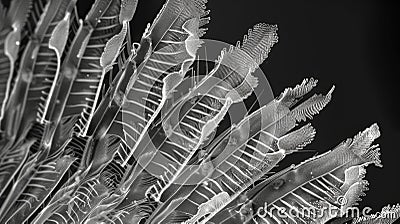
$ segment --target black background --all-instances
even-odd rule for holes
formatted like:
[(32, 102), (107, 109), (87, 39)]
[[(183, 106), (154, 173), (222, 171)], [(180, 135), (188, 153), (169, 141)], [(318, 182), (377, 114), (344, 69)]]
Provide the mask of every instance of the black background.
[[(316, 139), (308, 148), (316, 150), (320, 153), (331, 149), (345, 139), (353, 136), (376, 122), (380, 127), (382, 135), (376, 142), (381, 144), (383, 168), (369, 167), (367, 177), (370, 183), (370, 189), (360, 205), (372, 207), (377, 212), (383, 205), (400, 203), (400, 195), (398, 182), (400, 161), (399, 155), (400, 127), (400, 118), (396, 109), (399, 84), (395, 82), (399, 71), (398, 62), (397, 30), (399, 26), (395, 21), (395, 5), (378, 1), (356, 0), (351, 1), (343, 0), (328, 1), (314, 0), (282, 0), (278, 1), (256, 0), (231, 1), (227, 0), (211, 0), (207, 5), (210, 10), (211, 23), (207, 25), (209, 29), (205, 38), (223, 41), (234, 45), (256, 23), (263, 22), (278, 25), (279, 43), (275, 45), (268, 59), (261, 67), (267, 77), (276, 96), (288, 86), (294, 86), (306, 77), (314, 77), (320, 81), (316, 91), (327, 92), (332, 85), (336, 86), (332, 102), (312, 122), (317, 131)], [(139, 40), (147, 23), (151, 23), (164, 1), (146, 0), (140, 1), (133, 22), (135, 40)], [(291, 163), (298, 163), (298, 158), (305, 159), (315, 153), (298, 153)]]
[[(370, 183), (370, 189), (360, 205), (372, 207), (375, 211), (387, 204), (394, 204), (400, 202), (400, 195), (398, 183), (400, 162), (399, 158), (400, 126), (400, 118), (396, 109), (399, 86), (396, 79), (399, 70), (398, 59), (397, 31), (399, 24), (395, 22), (395, 3), (391, 4), (387, 1), (355, 0), (350, 1), (346, 0), (325, 1), (317, 0), (277, 0), (273, 1), (261, 0), (245, 0), (241, 1), (225, 0), (213, 0), (208, 3), (211, 19), (205, 38), (218, 40), (234, 44), (256, 23), (264, 22), (278, 25), (279, 43), (275, 45), (268, 59), (261, 67), (267, 77), (276, 96), (286, 87), (298, 84), (306, 77), (313, 77), (319, 80), (318, 92), (325, 92), (333, 85), (337, 85), (332, 102), (312, 122), (317, 131), (317, 139), (307, 148), (316, 150), (321, 153), (332, 148), (347, 138), (351, 137), (375, 122), (379, 124), (382, 135), (377, 141), (381, 146), (384, 169), (369, 167), (367, 177)], [(133, 39), (138, 42), (147, 24), (152, 22), (164, 2), (159, 0), (140, 0), (133, 22)], [(92, 1), (79, 0), (81, 19), (90, 8)], [(304, 159), (315, 153), (298, 153), (290, 163), (297, 163), (299, 158)]]

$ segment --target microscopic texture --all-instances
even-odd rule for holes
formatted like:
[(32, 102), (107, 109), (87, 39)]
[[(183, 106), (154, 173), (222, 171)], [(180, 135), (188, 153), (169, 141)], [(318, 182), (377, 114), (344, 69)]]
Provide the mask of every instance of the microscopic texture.
[[(319, 154), (299, 164), (287, 167), (279, 166), (280, 162), (306, 149), (316, 136), (316, 129), (309, 123), (329, 104), (334, 95), (335, 85), (323, 93), (316, 93), (317, 80), (310, 77), (297, 84), (288, 79), (288, 87), (267, 103), (260, 92), (272, 93), (265, 74), (259, 68), (267, 60), (273, 48), (278, 42), (278, 25), (263, 23), (253, 24), (235, 46), (205, 39), (208, 24), (212, 21), (207, 5), (207, 0), (167, 0), (157, 15), (148, 15), (154, 21), (144, 30), (132, 30), (138, 4), (146, 4), (145, 0), (95, 0), (85, 17), (79, 16), (77, 2), (86, 0), (11, 0), (7, 6), (0, 6), (0, 223), (114, 224), (143, 223), (277, 223), (355, 223), (390, 224), (400, 217), (399, 205), (387, 206), (375, 215), (364, 216), (352, 213), (368, 190), (367, 169), (373, 166), (382, 167), (379, 144), (374, 143), (381, 134), (377, 124), (373, 124), (346, 140), (332, 139), (338, 143), (336, 147), (320, 149)], [(133, 33), (143, 33), (138, 41), (133, 39)]]

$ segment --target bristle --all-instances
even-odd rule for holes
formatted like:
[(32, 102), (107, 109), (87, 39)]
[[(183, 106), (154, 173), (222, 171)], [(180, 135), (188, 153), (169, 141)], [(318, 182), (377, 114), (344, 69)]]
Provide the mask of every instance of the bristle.
[(380, 136), (379, 126), (375, 123), (368, 128), (358, 134), (354, 137), (352, 142), (350, 146), (353, 150), (354, 151), (360, 154), (361, 154), (367, 151), (367, 149), (371, 146), (372, 142)]
[(258, 65), (262, 63), (267, 57), (273, 46), (278, 42), (277, 29), (277, 25), (270, 25), (261, 23), (256, 25), (251, 29), (250, 29), (247, 36), (245, 36), (242, 44), (240, 48), (242, 50), (250, 56)]
[(353, 139), (348, 141), (349, 149), (365, 161), (365, 162), (370, 163), (374, 163), (377, 167), (382, 167), (381, 161), (380, 158), (380, 152), (379, 145), (371, 145), (380, 135), (379, 127), (377, 124), (373, 124), (368, 128), (356, 135)]
[(308, 93), (317, 85), (318, 81), (311, 78), (309, 79), (307, 78), (302, 81), (302, 83), (297, 85), (293, 88), (286, 88), (284, 92), (279, 96), (278, 100), (279, 100), (288, 107), (292, 106), (294, 104), (298, 101), (298, 98), (302, 97), (306, 94)]
[(378, 148), (378, 145), (377, 145), (369, 148), (362, 156), (362, 159), (363, 157), (365, 161), (373, 163), (378, 167), (383, 167), (383, 165), (381, 163), (380, 157), (381, 153), (380, 152), (380, 148)]
[(298, 121), (306, 121), (307, 118), (312, 119), (314, 115), (318, 114), (330, 101), (332, 96), (332, 91), (334, 90), (334, 86), (325, 96), (323, 95), (315, 95), (304, 102), (297, 107), (292, 111), (290, 116), (292, 116)]
[(312, 124), (307, 124), (299, 129), (289, 133), (283, 136), (279, 139), (278, 144), (279, 148), (283, 150), (288, 154), (300, 150), (312, 142), (314, 138), (316, 133), (315, 129), (310, 125)]

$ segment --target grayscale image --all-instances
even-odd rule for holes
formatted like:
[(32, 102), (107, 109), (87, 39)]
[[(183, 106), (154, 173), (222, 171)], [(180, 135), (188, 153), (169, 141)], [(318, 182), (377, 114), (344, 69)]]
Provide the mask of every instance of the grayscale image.
[(380, 99), (397, 99), (379, 78), (385, 73), (376, 68), (394, 59), (383, 59), (382, 48), (371, 44), (378, 35), (384, 39), (386, 34), (368, 35), (378, 30), (370, 21), (380, 21), (370, 13), (379, 11), (377, 4), (365, 1), (346, 2), (294, 1), (160, 0), (1, 0), (0, 9), (0, 224), (155, 224), (168, 223), (239, 224), (243, 223), (290, 224), (391, 224), (400, 218), (400, 195), (395, 183), (399, 170), (396, 161), (397, 142), (400, 136), (398, 126)]

